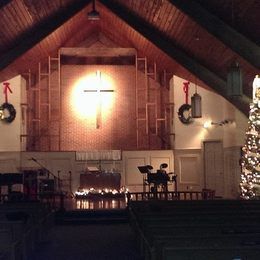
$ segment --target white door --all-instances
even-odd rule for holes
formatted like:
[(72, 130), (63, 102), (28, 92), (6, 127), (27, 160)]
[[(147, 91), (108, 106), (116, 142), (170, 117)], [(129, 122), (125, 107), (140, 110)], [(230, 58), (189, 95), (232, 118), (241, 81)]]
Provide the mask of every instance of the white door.
[(224, 197), (224, 176), (223, 171), (224, 173), (223, 156), (223, 151), (222, 142), (218, 141), (208, 141), (204, 142), (204, 172), (205, 188), (215, 190), (216, 196)]

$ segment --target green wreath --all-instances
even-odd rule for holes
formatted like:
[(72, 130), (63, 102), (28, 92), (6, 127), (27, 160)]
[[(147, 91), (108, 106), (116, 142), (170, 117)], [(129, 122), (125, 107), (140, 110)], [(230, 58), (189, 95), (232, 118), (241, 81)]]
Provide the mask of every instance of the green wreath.
[[(16, 111), (13, 105), (9, 103), (4, 103), (0, 106), (1, 118), (2, 120), (8, 123), (10, 123), (15, 119), (16, 115)], [(7, 117), (4, 116), (4, 110), (7, 110), (9, 114), (9, 116)]]
[[(184, 104), (179, 108), (178, 113), (178, 117), (180, 121), (184, 124), (188, 124), (192, 123), (192, 117), (190, 113), (191, 107), (192, 106), (188, 104)], [(184, 115), (185, 110), (186, 111), (190, 112), (188, 113), (188, 117), (187, 115)]]

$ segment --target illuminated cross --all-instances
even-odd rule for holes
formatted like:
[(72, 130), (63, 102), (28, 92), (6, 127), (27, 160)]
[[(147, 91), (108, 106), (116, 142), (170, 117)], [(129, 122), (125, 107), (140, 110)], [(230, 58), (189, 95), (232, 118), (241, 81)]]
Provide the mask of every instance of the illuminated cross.
[(101, 83), (101, 73), (98, 69), (98, 71), (96, 71), (96, 77), (98, 81), (97, 88), (98, 89), (92, 89), (84, 90), (84, 92), (97, 92), (98, 96), (98, 103), (96, 111), (96, 127), (98, 130), (101, 126), (101, 121), (102, 115), (101, 117), (102, 105), (102, 101), (101, 96), (102, 92), (114, 92), (114, 90), (110, 89), (100, 89)]

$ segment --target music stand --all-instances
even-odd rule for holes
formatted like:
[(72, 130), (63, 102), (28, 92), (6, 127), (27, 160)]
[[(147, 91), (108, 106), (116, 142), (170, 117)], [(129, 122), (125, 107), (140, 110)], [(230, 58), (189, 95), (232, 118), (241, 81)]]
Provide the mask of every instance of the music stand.
[(146, 179), (144, 174), (147, 174), (148, 175), (153, 168), (151, 165), (146, 165), (144, 166), (139, 166), (137, 167), (139, 170), (142, 175), (143, 173), (143, 192), (146, 192), (146, 183), (147, 185), (146, 181), (148, 177), (146, 177)]
[(144, 174), (149, 173), (152, 168), (153, 170), (153, 167), (149, 165), (144, 165), (146, 166), (138, 166), (137, 168), (139, 169), (140, 173)]

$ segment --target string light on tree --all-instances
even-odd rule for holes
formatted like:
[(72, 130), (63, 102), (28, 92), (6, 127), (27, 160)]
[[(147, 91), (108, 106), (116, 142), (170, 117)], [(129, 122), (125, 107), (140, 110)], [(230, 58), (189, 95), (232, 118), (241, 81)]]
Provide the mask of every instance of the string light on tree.
[(260, 196), (260, 79), (257, 74), (253, 82), (253, 101), (250, 105), (248, 128), (246, 135), (245, 145), (242, 149), (242, 154), (241, 163), (242, 169), (240, 186), (241, 190), (241, 197), (244, 199), (255, 199)]

